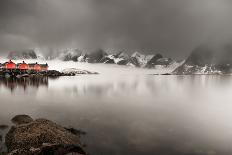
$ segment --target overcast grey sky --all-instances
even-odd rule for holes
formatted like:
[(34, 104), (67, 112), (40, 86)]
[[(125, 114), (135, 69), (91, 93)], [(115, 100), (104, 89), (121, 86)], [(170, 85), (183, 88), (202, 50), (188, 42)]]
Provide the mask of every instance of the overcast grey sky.
[(156, 53), (158, 52), (167, 56), (181, 58), (187, 56), (193, 48), (205, 42), (223, 40), (231, 37), (232, 29), (232, 0), (0, 0), (0, 49), (1, 53), (11, 50), (38, 47), (67, 47), (90, 48), (96, 48), (100, 47), (105, 48), (125, 49), (130, 51), (137, 50), (141, 50), (145, 53)]

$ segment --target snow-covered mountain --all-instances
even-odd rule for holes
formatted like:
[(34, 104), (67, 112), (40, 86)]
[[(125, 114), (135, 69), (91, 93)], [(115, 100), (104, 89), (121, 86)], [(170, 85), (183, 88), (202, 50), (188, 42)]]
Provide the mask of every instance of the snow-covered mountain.
[[(27, 59), (32, 59), (49, 60), (53, 59), (57, 60), (79, 62), (93, 63), (114, 64), (137, 67), (141, 68), (158, 69), (168, 69), (173, 71), (172, 74), (232, 74), (232, 44), (225, 44), (219, 46), (215, 48), (215, 46), (202, 45), (193, 50), (189, 57), (184, 61), (176, 61), (170, 58), (163, 57), (161, 54), (147, 55), (142, 54), (138, 52), (134, 52), (132, 55), (127, 54), (128, 52), (113, 50), (107, 52), (101, 49), (90, 52), (80, 50), (71, 48), (67, 49), (47, 49), (47, 51), (42, 51), (45, 49), (35, 49), (14, 51), (9, 53), (8, 59), (18, 60)], [(48, 55), (44, 55), (43, 53), (49, 53)]]
[(227, 45), (222, 45), (216, 48), (211, 46), (203, 45), (200, 46), (194, 50), (192, 52), (190, 55), (183, 64), (176, 69), (175, 69), (173, 73), (176, 74), (232, 74), (232, 44), (225, 44)]
[(144, 55), (138, 52), (136, 52), (132, 54), (127, 65), (138, 67), (145, 67), (148, 62), (152, 59), (154, 55)]
[(64, 61), (72, 61), (77, 62), (79, 57), (82, 55), (82, 51), (81, 51), (77, 49), (66, 49), (64, 50), (59, 54), (57, 58)]
[(45, 56), (44, 56), (42, 52), (41, 54), (41, 50), (39, 48), (35, 48), (34, 51), (36, 55), (37, 59), (42, 60), (46, 60)]
[[(142, 54), (138, 52), (134, 52), (132, 55), (128, 55), (126, 52), (114, 50), (109, 52), (110, 54), (101, 49), (96, 50), (91, 52), (88, 52), (77, 49), (70, 48), (66, 49), (60, 49), (56, 50), (52, 49), (48, 51), (43, 52), (43, 49), (35, 48), (37, 49), (31, 50), (25, 50), (22, 52), (11, 52), (8, 56), (8, 58), (17, 60), (18, 59), (34, 59), (49, 60), (53, 59), (65, 61), (83, 62), (90, 63), (95, 63), (114, 64), (130, 66), (136, 67), (147, 68), (166, 68), (170, 67), (175, 68), (179, 63), (169, 58), (164, 58), (161, 54), (147, 55)], [(44, 53), (51, 53), (51, 56), (41, 54)]]
[(116, 54), (113, 54), (105, 55), (100, 62), (102, 63), (109, 64), (114, 64), (123, 65), (127, 65), (129, 61), (130, 57), (129, 55), (123, 52), (116, 52)]

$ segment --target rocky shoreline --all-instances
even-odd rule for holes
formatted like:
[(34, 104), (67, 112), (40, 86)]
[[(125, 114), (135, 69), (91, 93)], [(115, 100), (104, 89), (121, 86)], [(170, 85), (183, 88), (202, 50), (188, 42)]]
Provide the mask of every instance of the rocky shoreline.
[(62, 71), (61, 72), (56, 70), (40, 71), (41, 72), (29, 71), (21, 72), (20, 70), (16, 69), (11, 71), (5, 70), (0, 70), (0, 78), (14, 78), (31, 77), (42, 77), (40, 76), (47, 77), (54, 77), (67, 76), (71, 76), (87, 74), (100, 74), (97, 72), (93, 72), (85, 70), (78, 69), (74, 68), (69, 68)]
[[(66, 128), (59, 125), (49, 120), (41, 118), (42, 119), (37, 119), (33, 120), (30, 116), (26, 115), (16, 115), (12, 120), (13, 125), (6, 134), (5, 137), (1, 136), (1, 140), (0, 142), (6, 146), (6, 151), (1, 151), (3, 145), (0, 145), (0, 154), (3, 155), (61, 155), (69, 154), (80, 155), (85, 155), (86, 153), (83, 148), (83, 145), (80, 140), (80, 134), (84, 133), (72, 128)], [(6, 125), (1, 125), (4, 126), (4, 130), (6, 129)]]
[(65, 73), (54, 70), (45, 71), (37, 72), (21, 72), (18, 70), (9, 71), (5, 70), (1, 70), (0, 73), (0, 77), (5, 78), (15, 77), (16, 78), (28, 77), (39, 76), (55, 77), (64, 76), (75, 76), (75, 74), (71, 73)]

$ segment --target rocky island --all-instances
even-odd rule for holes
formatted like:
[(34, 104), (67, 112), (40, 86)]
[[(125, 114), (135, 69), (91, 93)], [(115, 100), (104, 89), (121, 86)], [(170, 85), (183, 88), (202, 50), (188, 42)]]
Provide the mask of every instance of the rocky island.
[(2, 153), (4, 155), (39, 155), (50, 154), (61, 155), (70, 154), (81, 155), (85, 155), (86, 153), (83, 148), (83, 146), (80, 140), (80, 136), (78, 130), (65, 128), (49, 120), (45, 119), (39, 119), (33, 120), (30, 116), (26, 115), (17, 115), (11, 120), (15, 124), (10, 128), (5, 137), (5, 144), (7, 148), (7, 151)]

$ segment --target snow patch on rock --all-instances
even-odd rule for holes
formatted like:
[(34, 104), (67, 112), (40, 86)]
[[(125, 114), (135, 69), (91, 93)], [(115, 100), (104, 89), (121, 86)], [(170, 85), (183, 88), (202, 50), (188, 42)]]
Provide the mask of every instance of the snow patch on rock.
[(85, 70), (74, 68), (68, 68), (63, 70), (62, 69), (61, 73), (70, 74), (76, 74), (74, 75), (83, 74), (98, 74), (100, 73)]

